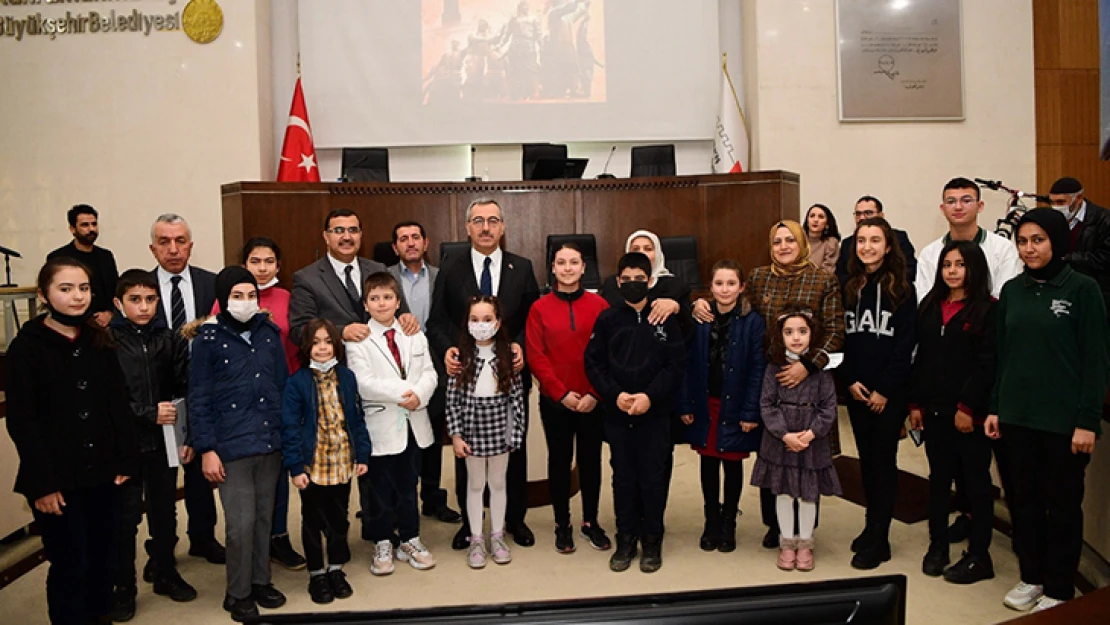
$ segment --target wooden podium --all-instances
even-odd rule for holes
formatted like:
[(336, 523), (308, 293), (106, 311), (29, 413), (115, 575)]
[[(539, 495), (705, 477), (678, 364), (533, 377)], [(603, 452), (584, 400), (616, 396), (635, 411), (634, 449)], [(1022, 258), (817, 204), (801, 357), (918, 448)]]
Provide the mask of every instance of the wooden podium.
[(596, 236), (601, 276), (614, 273), (627, 236), (637, 229), (649, 229), (660, 236), (693, 235), (698, 239), (700, 268), (703, 281), (708, 281), (708, 272), (717, 259), (734, 258), (747, 270), (769, 263), (768, 229), (780, 219), (799, 219), (799, 175), (790, 172), (772, 171), (737, 174), (660, 177), (626, 179), (496, 182), (388, 183), (299, 183), (239, 182), (222, 185), (223, 237), (226, 265), (239, 264), (241, 246), (251, 236), (270, 236), (282, 249), (284, 258), (278, 278), (288, 287), (293, 273), (324, 255), (323, 218), (333, 209), (348, 208), (360, 215), (364, 230), (361, 255), (371, 257), (374, 243), (391, 241), (393, 224), (410, 219), (423, 223), (429, 238), (428, 262), (438, 265), (440, 242), (466, 240), (464, 224), (466, 206), (477, 197), (492, 197), (502, 206), (506, 220), (505, 249), (532, 259), (539, 285), (547, 284), (546, 239), (549, 234), (591, 233)]

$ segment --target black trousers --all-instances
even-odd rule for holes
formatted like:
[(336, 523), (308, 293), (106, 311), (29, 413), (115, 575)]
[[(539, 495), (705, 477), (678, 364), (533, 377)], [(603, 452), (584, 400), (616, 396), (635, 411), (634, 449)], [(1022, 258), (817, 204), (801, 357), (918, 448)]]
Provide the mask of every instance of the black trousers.
[(445, 409), (445, 384), (440, 384), (428, 404), (428, 412), (431, 423), (434, 439), (433, 444), (421, 451), (420, 478), (420, 500), (425, 507), (433, 510), (447, 505), (447, 491), (441, 487), (443, 459), (443, 440), (446, 428), (445, 423), (446, 418)]
[[(530, 382), (526, 382), (524, 388), (525, 402), (525, 437), (520, 449), (510, 453), (507, 478), (507, 497), (506, 524), (510, 526), (524, 524), (528, 506), (527, 485), (527, 434), (529, 422), (529, 398)], [(467, 516), (467, 495), (468, 473), (464, 459), (455, 458), (455, 490), (458, 503), (462, 512), (464, 535), (472, 535)], [(521, 375), (529, 376), (526, 372)]]
[(601, 451), (604, 434), (603, 419), (600, 407), (589, 413), (578, 413), (545, 396), (540, 396), (540, 412), (548, 449), (548, 481), (554, 516), (557, 526), (568, 526), (570, 522), (570, 509), (569, 505), (572, 467), (572, 458), (577, 461), (582, 502), (582, 521), (597, 525), (601, 480)]
[[(1007, 454), (1007, 445), (1000, 439), (988, 439), (998, 468), (1002, 489), (1003, 499), (1012, 517), (1015, 509), (1013, 499), (1014, 486), (1011, 467)], [(956, 509), (962, 513), (973, 514), (972, 505), (965, 490), (962, 471), (957, 471), (955, 480), (956, 490), (953, 502)], [(990, 512), (993, 519), (993, 506)]]
[(419, 535), (420, 514), (417, 499), (417, 486), (420, 469), (421, 451), (410, 428), (406, 449), (399, 454), (378, 456), (371, 456), (366, 474), (358, 478), (360, 490), (367, 504), (364, 508), (364, 522), (369, 538), (374, 542), (392, 539), (395, 519), (401, 542), (407, 541)]
[(670, 423), (668, 418), (648, 416), (642, 420), (634, 421), (631, 425), (612, 419), (605, 419), (604, 430), (609, 443), (617, 532), (625, 536), (662, 538), (664, 531), (664, 517), (669, 487), (669, 466), (673, 459), (673, 446), (670, 436)]
[[(704, 504), (708, 512), (713, 513), (720, 508), (721, 518), (734, 523), (739, 509), (739, 503), (743, 486), (743, 460), (727, 460), (703, 454), (700, 458), (700, 470), (701, 484)], [(721, 499), (721, 477), (722, 467), (724, 474), (724, 488), (723, 507)]]
[(212, 485), (203, 475), (201, 458), (197, 457), (191, 462), (184, 465), (184, 479), (185, 505), (188, 518), (187, 525), (187, 532), (191, 542), (203, 542), (215, 538), (215, 528), (217, 517), (216, 508)]
[(867, 526), (871, 528), (880, 544), (887, 541), (897, 495), (898, 470), (897, 465), (897, 455), (900, 432), (907, 413), (907, 403), (899, 398), (890, 398), (882, 414), (873, 412), (865, 404), (849, 398), (847, 405), (859, 456), (866, 506)]
[(93, 487), (63, 491), (62, 496), (66, 504), (61, 515), (44, 514), (35, 509), (33, 500), (29, 502), (36, 522), (41, 534), (46, 558), (50, 563), (46, 584), (48, 612), (53, 625), (83, 625), (109, 613), (113, 605), (113, 589), (118, 561), (118, 518), (119, 488), (110, 482)]
[(1074, 584), (1083, 542), (1083, 502), (1085, 471), (1091, 456), (1071, 453), (1071, 435), (1051, 433), (1003, 423), (1001, 427), (1002, 440), (1006, 443), (1015, 487), (1014, 502), (1016, 509), (1013, 523), (1022, 582), (1044, 586), (1045, 595), (1058, 600), (1068, 600), (1074, 598)]
[(349, 561), (351, 557), (348, 540), (349, 521), (348, 512), (351, 486), (350, 482), (331, 486), (322, 486), (310, 482), (306, 489), (300, 490), (302, 523), (301, 536), (309, 571), (318, 571), (325, 568), (323, 540), (326, 540), (327, 565), (340, 565)]
[(992, 535), (993, 519), (993, 499), (991, 491), (991, 439), (987, 438), (981, 426), (977, 427), (970, 433), (961, 433), (955, 428), (954, 413), (943, 414), (935, 413), (925, 414), (924, 425), (926, 454), (929, 462), (930, 474), (929, 534), (931, 542), (943, 544), (946, 550), (948, 543), (948, 518), (953, 480), (962, 483), (972, 516), (968, 552), (982, 556), (988, 555)]
[(145, 500), (147, 523), (150, 539), (147, 543), (147, 551), (160, 574), (175, 570), (174, 549), (177, 541), (176, 506), (177, 468), (168, 466), (165, 450), (141, 453), (138, 473), (120, 487), (118, 570), (115, 585), (120, 588), (134, 588), (136, 584), (136, 540), (138, 527), (143, 515), (143, 504)]

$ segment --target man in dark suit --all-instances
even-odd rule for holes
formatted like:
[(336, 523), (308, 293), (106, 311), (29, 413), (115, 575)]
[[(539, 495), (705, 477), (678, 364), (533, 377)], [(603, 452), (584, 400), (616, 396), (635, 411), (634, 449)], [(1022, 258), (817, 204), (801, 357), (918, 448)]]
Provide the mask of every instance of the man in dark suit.
[[(866, 195), (857, 200), (853, 214), (856, 224), (865, 219), (876, 217), (885, 218), (882, 202), (876, 197)], [(836, 267), (836, 275), (842, 288), (847, 281), (848, 277), (848, 263), (850, 258), (856, 254), (856, 244), (853, 234), (849, 233), (844, 237)], [(917, 262), (914, 248), (905, 231), (892, 228), (905, 257), (906, 263), (907, 279), (911, 284), (915, 281), (917, 273)]]
[[(435, 297), (435, 283), (439, 269), (426, 263), (424, 257), (429, 244), (424, 227), (416, 221), (406, 221), (393, 226), (392, 247), (399, 259), (398, 263), (388, 267), (388, 271), (402, 287), (404, 297), (411, 312), (420, 324), (422, 330), (426, 331), (428, 316)], [(445, 429), (445, 402), (446, 376), (441, 358), (434, 358), (438, 380), (437, 388), (428, 405), (428, 411), (437, 442), (421, 452), (420, 495), (422, 506), (422, 513), (446, 523), (459, 523), (462, 519), (461, 515), (447, 505), (447, 491), (441, 488), (442, 460), (443, 451), (441, 442)]]
[[(531, 306), (538, 298), (539, 290), (530, 260), (500, 249), (500, 240), (504, 231), (504, 218), (500, 207), (493, 199), (481, 198), (473, 201), (466, 211), (466, 227), (471, 246), (470, 253), (449, 258), (441, 268), (435, 284), (435, 296), (428, 322), (428, 339), (433, 349), (443, 357), (447, 371), (450, 375), (458, 371), (456, 341), (465, 328), (470, 298), (483, 294), (496, 296), (500, 300), (504, 325), (513, 339), (514, 369), (524, 369), (523, 349), (527, 317)], [(526, 446), (510, 454), (508, 473), (508, 504), (505, 528), (520, 546), (534, 545), (534, 535), (524, 522), (527, 509), (527, 467)], [(466, 548), (471, 531), (466, 517), (467, 477), (465, 461), (456, 459), (456, 494), (463, 511), (463, 526), (453, 540), (452, 547), (457, 550)], [(526, 397), (531, 385), (531, 376), (526, 372), (522, 372)]]
[(1064, 259), (1072, 268), (1091, 277), (1097, 281), (1102, 291), (1104, 299), (1110, 309), (1110, 211), (1085, 199), (1084, 192), (1081, 184), (1076, 178), (1066, 177), (1056, 180), (1050, 190), (1049, 196), (1053, 208), (1063, 213), (1069, 222), (1071, 245)]
[[(150, 249), (159, 265), (152, 271), (159, 285), (161, 303), (152, 323), (165, 325), (178, 332), (184, 324), (208, 315), (215, 300), (215, 274), (189, 265), (193, 243), (189, 226), (183, 217), (172, 212), (158, 217), (152, 227)], [(221, 564), (225, 563), (225, 549), (215, 538), (216, 510), (211, 484), (203, 477), (200, 460), (195, 460), (184, 465), (185, 501), (188, 517), (189, 555), (206, 558), (210, 563)]]

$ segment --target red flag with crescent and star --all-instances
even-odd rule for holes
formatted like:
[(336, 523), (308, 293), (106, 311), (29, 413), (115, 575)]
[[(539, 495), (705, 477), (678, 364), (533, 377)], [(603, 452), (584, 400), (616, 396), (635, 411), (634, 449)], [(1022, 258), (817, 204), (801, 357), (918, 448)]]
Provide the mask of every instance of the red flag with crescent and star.
[(278, 182), (320, 182), (320, 178), (308, 115), (301, 84), (299, 76), (295, 86), (292, 103), (286, 129), (277, 177)]

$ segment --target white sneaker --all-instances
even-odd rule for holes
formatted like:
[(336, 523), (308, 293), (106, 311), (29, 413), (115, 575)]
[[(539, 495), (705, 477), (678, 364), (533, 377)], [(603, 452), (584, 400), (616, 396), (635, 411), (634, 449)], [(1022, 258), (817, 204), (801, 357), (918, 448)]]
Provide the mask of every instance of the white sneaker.
[(436, 564), (436, 560), (430, 552), (422, 543), (419, 537), (414, 537), (408, 541), (402, 542), (398, 547), (396, 551), (396, 558), (403, 562), (408, 562), (414, 569), (421, 570), (425, 570), (433, 568)]
[(1052, 608), (1066, 602), (1046, 596), (1042, 596), (1030, 612), (1040, 612)]
[(1040, 601), (1043, 596), (1043, 586), (1018, 582), (1006, 595), (1003, 602), (1005, 606), (1011, 609), (1019, 611), (1027, 611)]
[(393, 553), (392, 543), (388, 540), (384, 540), (376, 543), (370, 571), (374, 576), (383, 576), (391, 574), (394, 570)]

